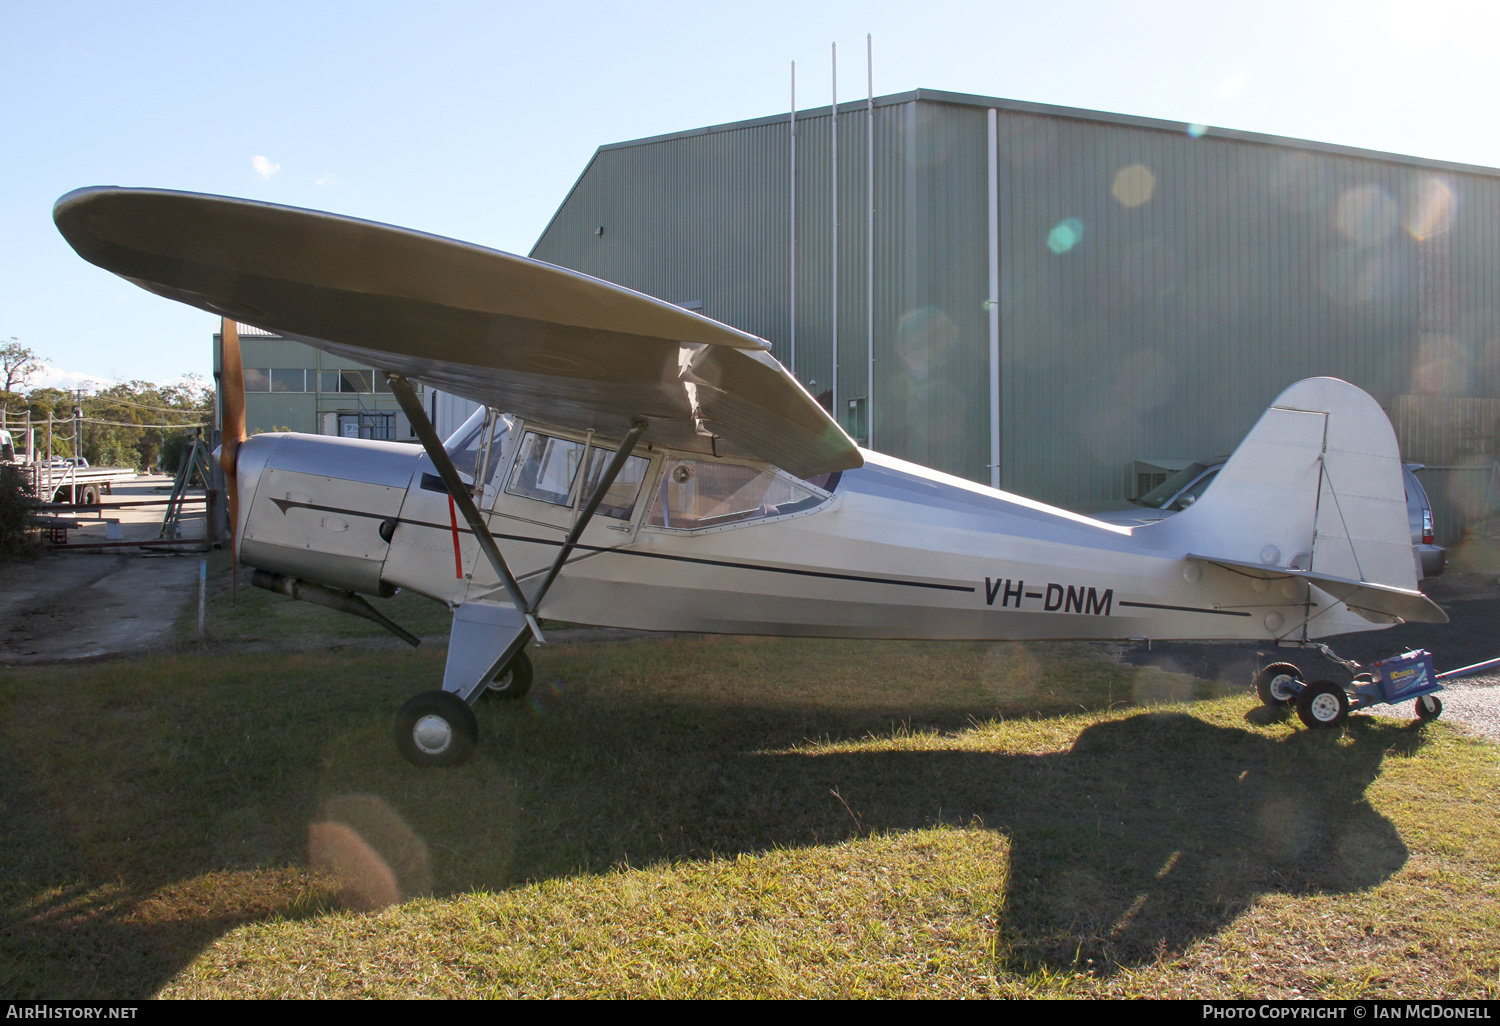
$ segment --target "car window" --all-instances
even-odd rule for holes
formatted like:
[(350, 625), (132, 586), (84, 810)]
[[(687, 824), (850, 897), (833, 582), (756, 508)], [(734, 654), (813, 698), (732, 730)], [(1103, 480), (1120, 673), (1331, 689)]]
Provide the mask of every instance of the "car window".
[(1176, 497), (1173, 501), (1170, 508), (1180, 511), (1198, 500), (1216, 477), (1220, 468), (1216, 468), (1204, 474)]
[(1194, 463), (1171, 475), (1161, 484), (1133, 500), (1137, 504), (1151, 508), (1166, 508), (1167, 504), (1186, 486), (1205, 470), (1209, 468), (1207, 464)]

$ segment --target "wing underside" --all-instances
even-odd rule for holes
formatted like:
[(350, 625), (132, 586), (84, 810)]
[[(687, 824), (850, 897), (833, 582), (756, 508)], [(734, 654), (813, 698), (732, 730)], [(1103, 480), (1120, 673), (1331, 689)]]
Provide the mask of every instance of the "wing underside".
[(75, 191), (58, 201), (53, 216), (64, 237), (85, 259), (161, 296), (273, 331), (329, 351), (531, 419), (620, 438), (638, 418), (649, 422), (644, 442), (696, 452), (755, 457), (802, 476), (859, 466), (864, 462), (852, 440), (754, 336), (654, 298), (553, 265), (401, 228), (311, 211), (207, 195), (106, 187)]

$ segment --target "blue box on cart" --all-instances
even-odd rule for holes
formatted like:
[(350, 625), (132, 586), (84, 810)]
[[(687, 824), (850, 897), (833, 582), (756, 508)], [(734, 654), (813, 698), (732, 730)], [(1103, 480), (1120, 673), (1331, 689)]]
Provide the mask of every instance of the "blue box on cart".
[(1438, 683), (1430, 654), (1424, 650), (1414, 650), (1373, 664), (1371, 669), (1376, 680), (1380, 683), (1387, 703), (1394, 703), (1416, 696), (1435, 687)]

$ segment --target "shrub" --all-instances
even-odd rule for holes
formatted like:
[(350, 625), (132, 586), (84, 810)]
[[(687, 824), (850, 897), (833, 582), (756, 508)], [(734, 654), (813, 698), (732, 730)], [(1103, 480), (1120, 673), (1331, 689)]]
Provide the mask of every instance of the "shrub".
[(20, 471), (14, 466), (0, 465), (0, 562), (21, 558), (32, 558), (39, 554), (42, 548), (37, 529), (26, 525), (27, 516), (37, 504), (25, 489)]

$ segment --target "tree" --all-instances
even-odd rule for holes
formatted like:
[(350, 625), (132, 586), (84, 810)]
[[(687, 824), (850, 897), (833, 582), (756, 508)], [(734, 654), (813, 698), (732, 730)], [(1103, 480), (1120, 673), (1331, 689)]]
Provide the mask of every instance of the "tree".
[(32, 349), (21, 344), (13, 335), (9, 341), (0, 345), (0, 373), (3, 377), (3, 390), (0, 394), (0, 430), (4, 430), (7, 425), (9, 403), (12, 394), (22, 388), (33, 374), (42, 368), (43, 360)]

